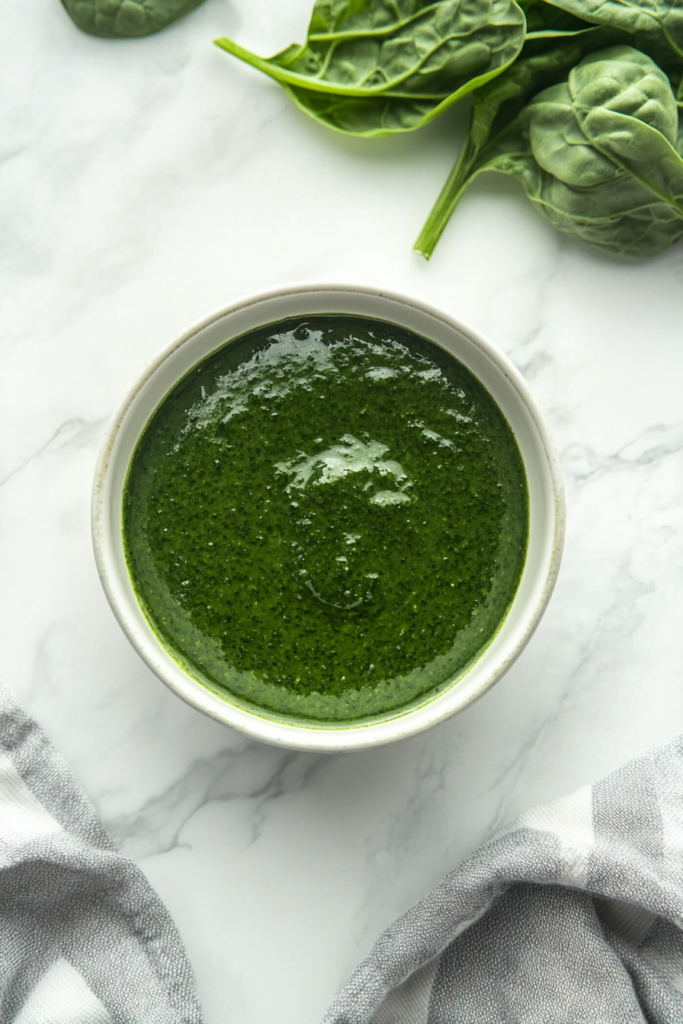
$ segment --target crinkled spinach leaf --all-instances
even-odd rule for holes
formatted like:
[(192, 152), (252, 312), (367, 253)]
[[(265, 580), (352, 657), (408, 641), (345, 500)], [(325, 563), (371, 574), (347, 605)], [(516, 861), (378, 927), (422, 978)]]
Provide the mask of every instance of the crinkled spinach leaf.
[[(469, 131), (461, 153), (434, 206), (415, 244), (415, 249), (427, 258), (431, 255), (452, 213), (464, 192), (481, 168), (483, 148), (513, 122), (528, 101), (541, 90), (561, 80), (590, 52), (621, 40), (623, 34), (614, 30), (583, 24), (583, 28), (567, 30), (558, 27), (553, 15), (545, 14), (542, 38), (528, 37), (520, 58), (500, 75), (474, 92)], [(536, 14), (526, 11), (531, 24)], [(536, 7), (551, 8), (546, 4), (534, 3)]]
[(683, 235), (683, 160), (676, 148), (680, 142), (676, 101), (667, 78), (649, 57), (625, 45), (592, 53), (571, 70), (565, 80), (542, 91), (523, 107), (519, 115), (481, 150), (476, 168), (466, 184), (485, 170), (507, 173), (521, 182), (529, 198), (556, 227), (578, 238), (613, 253), (641, 257), (657, 254)]
[(85, 32), (101, 37), (116, 38), (127, 38), (143, 36), (156, 32), (200, 5), (204, 0), (62, 0), (63, 5), (76, 25)]
[(258, 57), (227, 38), (216, 39), (219, 46), (277, 80), (304, 111), (331, 128), (355, 135), (372, 136), (412, 130), (427, 123), (464, 95), (495, 76), (514, 61), (522, 49), (525, 33), (525, 16), (515, 0), (343, 0), (318, 0), (314, 8), (305, 45), (293, 45), (268, 60)]

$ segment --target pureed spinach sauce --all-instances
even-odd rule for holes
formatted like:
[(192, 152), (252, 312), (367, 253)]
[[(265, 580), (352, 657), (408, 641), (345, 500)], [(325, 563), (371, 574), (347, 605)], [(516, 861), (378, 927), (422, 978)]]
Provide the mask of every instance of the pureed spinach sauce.
[(438, 346), (395, 325), (354, 316), (327, 314), (280, 321), (231, 341), (195, 366), (162, 401), (142, 434), (130, 466), (123, 499), (123, 537), (131, 580), (148, 620), (172, 656), (207, 687), (241, 704), (280, 717), (336, 723), (385, 714), (436, 693), (461, 673), (498, 631), (516, 592), (527, 553), (528, 491), (522, 460), (512, 432), (492, 397), (466, 368)]

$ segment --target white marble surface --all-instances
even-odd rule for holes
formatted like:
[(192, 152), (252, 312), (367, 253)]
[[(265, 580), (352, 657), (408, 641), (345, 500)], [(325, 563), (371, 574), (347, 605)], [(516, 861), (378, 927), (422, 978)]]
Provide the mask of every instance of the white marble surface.
[[(274, 83), (212, 47), (211, 38), (224, 33), (266, 55), (303, 36), (311, 0), (212, 0), (158, 36), (130, 42), (105, 42), (79, 33), (56, 0), (4, 0), (0, 95), (2, 430), (0, 513), (2, 646), (0, 676), (48, 730), (123, 851), (138, 861), (174, 914), (195, 968), (207, 1024), (315, 1024), (339, 985), (379, 932), (504, 820), (532, 804), (566, 793), (683, 728), (683, 336), (683, 246), (642, 265), (610, 258), (559, 235), (535, 214), (512, 183), (489, 176), (471, 189), (428, 265), (410, 247), (455, 155), (467, 117), (466, 105), (417, 135), (363, 143), (326, 132), (292, 107)], [(542, 625), (513, 670), (481, 702), (432, 732), (375, 752), (328, 756), (287, 753), (247, 740), (179, 703), (143, 666), (119, 630), (99, 586), (89, 536), (89, 497), (95, 458), (106, 421), (141, 366), (175, 335), (206, 313), (248, 292), (305, 279), (359, 281), (408, 291), (468, 321), (503, 349), (526, 376), (555, 436), (566, 477), (569, 531), (559, 583)]]

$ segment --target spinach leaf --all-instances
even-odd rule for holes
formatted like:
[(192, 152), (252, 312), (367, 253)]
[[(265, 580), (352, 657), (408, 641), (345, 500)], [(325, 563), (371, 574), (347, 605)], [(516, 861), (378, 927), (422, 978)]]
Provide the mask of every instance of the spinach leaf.
[(526, 25), (525, 52), (531, 39), (545, 39), (562, 38), (567, 34), (586, 29), (590, 24), (583, 19), (544, 0), (518, 0), (525, 15)]
[[(414, 246), (415, 250), (429, 258), (461, 196), (481, 168), (482, 152), (488, 143), (509, 126), (532, 97), (543, 89), (565, 78), (569, 72), (587, 53), (621, 40), (622, 33), (582, 23), (583, 28), (567, 30), (556, 26), (562, 21), (551, 14), (526, 10), (529, 23), (538, 25), (538, 15), (543, 16), (542, 36), (528, 35), (521, 57), (500, 75), (474, 92), (470, 125), (466, 141), (457, 161), (438, 198)], [(548, 4), (534, 3), (535, 7), (554, 11)]]
[(544, 90), (534, 97), (502, 132), (483, 147), (477, 165), (469, 181), (487, 169), (515, 176), (540, 211), (559, 229), (610, 252), (637, 257), (655, 255), (683, 236), (683, 160), (675, 147), (680, 144), (676, 101), (666, 76), (647, 56), (628, 46), (618, 46), (589, 55), (570, 71), (565, 81)]
[(156, 32), (200, 5), (204, 0), (62, 0), (62, 4), (76, 25), (85, 32), (101, 37), (116, 38), (127, 38), (143, 36)]
[(316, 0), (305, 45), (294, 44), (270, 59), (260, 58), (225, 37), (215, 40), (217, 45), (277, 80), (306, 113), (335, 130), (355, 135), (374, 136), (412, 130), (426, 124), (467, 93), (497, 75), (519, 55), (524, 41), (526, 18), (515, 0)]
[(595, 0), (551, 0), (560, 8), (592, 23), (614, 27), (630, 34), (634, 39), (634, 45), (651, 56), (661, 67), (668, 71), (675, 67), (680, 67), (683, 62), (683, 6), (675, 0)]

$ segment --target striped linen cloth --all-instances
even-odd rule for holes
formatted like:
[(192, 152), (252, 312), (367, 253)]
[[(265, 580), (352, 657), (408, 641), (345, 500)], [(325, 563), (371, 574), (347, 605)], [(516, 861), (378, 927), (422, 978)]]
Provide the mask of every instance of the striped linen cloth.
[[(626, 765), (606, 779), (553, 804), (527, 812), (472, 855), (421, 902), (384, 933), (325, 1015), (324, 1024), (678, 1024), (683, 1018), (683, 738)], [(0, 1023), (5, 1024), (202, 1024), (190, 965), (168, 913), (138, 868), (115, 852), (94, 811), (41, 730), (0, 685)]]
[(22, 711), (6, 688), (0, 686), (0, 1023), (5, 1024), (202, 1024), (192, 971), (170, 915), (137, 867), (115, 852), (94, 811), (68, 769), (38, 726)]
[(645, 1024), (683, 1024), (683, 737), (632, 762), (602, 780), (548, 806), (528, 811), (479, 849), (382, 935), (325, 1015), (323, 1024)]

